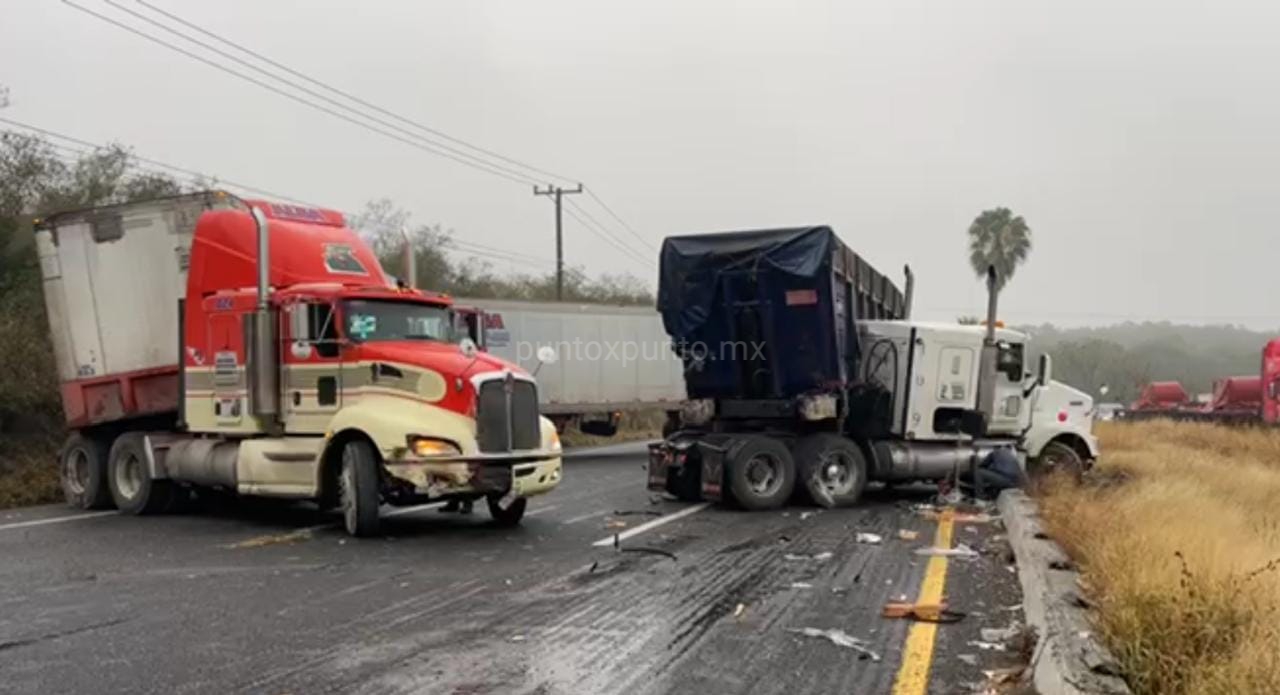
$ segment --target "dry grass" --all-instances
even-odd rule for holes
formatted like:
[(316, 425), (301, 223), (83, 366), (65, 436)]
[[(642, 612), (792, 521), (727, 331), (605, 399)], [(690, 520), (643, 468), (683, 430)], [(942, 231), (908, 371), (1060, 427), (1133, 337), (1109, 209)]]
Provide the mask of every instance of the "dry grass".
[(53, 437), (39, 436), (16, 437), (0, 434), (3, 439), (0, 443), (0, 509), (47, 503), (61, 500), (62, 496), (56, 468), (57, 442)]
[(1098, 606), (1098, 628), (1122, 664), (1129, 682), (1137, 693), (1213, 694), (1224, 693), (1280, 693), (1280, 509), (1280, 430), (1231, 428), (1191, 423), (1154, 422), (1129, 424), (1101, 423), (1102, 456), (1097, 471), (1081, 485), (1057, 480), (1044, 491), (1042, 505), (1051, 532), (1082, 565), (1087, 586)]

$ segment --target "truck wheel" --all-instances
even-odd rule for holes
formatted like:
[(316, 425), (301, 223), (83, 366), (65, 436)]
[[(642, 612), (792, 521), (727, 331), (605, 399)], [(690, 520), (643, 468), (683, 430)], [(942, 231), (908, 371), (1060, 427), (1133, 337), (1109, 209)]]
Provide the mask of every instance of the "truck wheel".
[(1028, 476), (1032, 478), (1041, 478), (1052, 473), (1062, 473), (1072, 476), (1081, 476), (1085, 470), (1084, 461), (1076, 450), (1067, 444), (1055, 440), (1046, 444), (1042, 449), (1040, 455), (1030, 461), (1028, 468)]
[(346, 531), (354, 537), (367, 537), (378, 533), (380, 495), (377, 456), (369, 442), (362, 439), (354, 439), (345, 443), (343, 447), (339, 477), (339, 506), (342, 511)]
[(108, 447), (103, 441), (85, 435), (79, 432), (73, 432), (64, 444), (59, 456), (59, 478), (66, 502), (71, 507), (88, 510), (109, 508), (113, 503), (107, 475)]
[(781, 507), (790, 497), (794, 489), (796, 476), (795, 462), (787, 446), (777, 439), (761, 435), (752, 435), (736, 439), (731, 446), (727, 455), (729, 488), (733, 496), (742, 507), (749, 510), (766, 510)]
[(159, 513), (168, 509), (172, 501), (173, 490), (171, 481), (152, 479), (148, 466), (148, 457), (143, 433), (131, 432), (119, 436), (111, 447), (108, 460), (108, 476), (111, 495), (118, 509), (124, 513), (138, 515)]
[(865, 459), (859, 447), (849, 439), (834, 434), (820, 433), (804, 437), (796, 445), (794, 451), (800, 481), (797, 487), (805, 492), (815, 504), (825, 508), (846, 507), (855, 504), (860, 497), (867, 482), (867, 467)]
[(518, 525), (524, 516), (527, 505), (527, 498), (520, 497), (513, 500), (504, 508), (502, 504), (502, 497), (490, 495), (486, 499), (490, 514), (498, 526), (511, 527)]

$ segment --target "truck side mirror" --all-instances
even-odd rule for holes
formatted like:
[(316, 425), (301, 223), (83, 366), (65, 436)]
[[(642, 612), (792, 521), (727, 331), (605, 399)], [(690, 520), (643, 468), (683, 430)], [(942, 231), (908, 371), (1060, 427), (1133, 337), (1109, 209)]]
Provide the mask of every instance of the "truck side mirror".
[(1037, 384), (1042, 387), (1047, 386), (1052, 379), (1052, 361), (1050, 355), (1046, 353), (1040, 355), (1039, 362), (1039, 368), (1037, 378)]

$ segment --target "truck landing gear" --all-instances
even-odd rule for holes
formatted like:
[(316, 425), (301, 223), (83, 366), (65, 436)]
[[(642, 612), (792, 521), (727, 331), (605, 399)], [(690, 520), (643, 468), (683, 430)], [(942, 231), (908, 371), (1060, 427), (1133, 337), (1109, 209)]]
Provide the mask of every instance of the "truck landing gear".
[(71, 507), (88, 510), (109, 508), (112, 504), (111, 492), (107, 480), (107, 468), (108, 448), (102, 441), (74, 431), (68, 438), (62, 449), (59, 462), (60, 480), (66, 502)]
[(763, 435), (751, 435), (736, 439), (731, 443), (727, 453), (728, 473), (728, 486), (734, 498), (744, 508), (750, 510), (776, 509), (785, 504), (793, 492), (796, 480), (795, 462), (788, 448), (779, 440)]
[(799, 440), (794, 448), (801, 488), (815, 504), (828, 508), (853, 506), (860, 497), (867, 481), (867, 468), (865, 458), (857, 444), (844, 437), (828, 433), (821, 433), (806, 436)]
[(380, 500), (377, 457), (371, 445), (363, 439), (354, 439), (347, 442), (343, 447), (339, 480), (339, 505), (342, 511), (346, 531), (352, 536), (365, 537), (377, 534), (379, 526), (379, 504)]

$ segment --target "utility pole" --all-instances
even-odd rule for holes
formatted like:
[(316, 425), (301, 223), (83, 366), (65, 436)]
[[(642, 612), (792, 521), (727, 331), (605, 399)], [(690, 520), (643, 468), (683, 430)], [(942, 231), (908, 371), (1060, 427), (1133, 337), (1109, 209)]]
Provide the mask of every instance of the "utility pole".
[(562, 227), (562, 195), (579, 194), (584, 190), (582, 184), (578, 184), (575, 189), (567, 189), (548, 185), (545, 190), (534, 185), (534, 195), (554, 196), (555, 212), (556, 246), (556, 301), (563, 301), (563, 250)]

